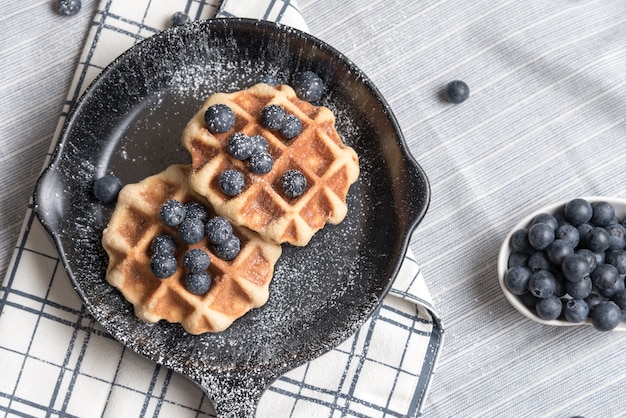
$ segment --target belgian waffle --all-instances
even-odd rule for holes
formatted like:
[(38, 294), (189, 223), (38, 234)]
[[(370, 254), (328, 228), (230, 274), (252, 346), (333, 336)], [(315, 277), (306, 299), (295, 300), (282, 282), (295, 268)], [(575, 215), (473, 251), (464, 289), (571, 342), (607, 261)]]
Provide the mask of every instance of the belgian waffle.
[[(251, 309), (262, 306), (268, 300), (268, 287), (273, 275), (274, 266), (281, 253), (281, 246), (262, 240), (259, 235), (243, 227), (234, 227), (234, 233), (241, 239), (241, 251), (233, 261), (225, 261), (214, 255), (206, 238), (197, 244), (188, 245), (178, 238), (176, 229), (163, 224), (159, 215), (162, 204), (169, 199), (175, 199), (183, 203), (194, 201), (202, 203), (207, 209), (211, 216), (215, 215), (207, 201), (191, 190), (188, 183), (190, 166), (174, 165), (165, 170), (138, 183), (125, 186), (119, 193), (117, 205), (109, 224), (103, 233), (102, 243), (109, 256), (107, 281), (121, 291), (124, 296), (134, 307), (135, 313), (140, 319), (151, 323), (163, 319), (170, 322), (181, 323), (187, 332), (193, 334), (222, 331)], [(211, 260), (208, 272), (213, 279), (211, 289), (201, 297), (186, 291), (183, 281), (186, 274), (182, 261), (184, 253), (190, 248), (201, 248), (207, 252)], [(171, 235), (177, 242), (176, 258), (179, 266), (173, 276), (165, 279), (158, 279), (150, 269), (151, 243), (154, 237), (163, 233)]]
[[(293, 89), (285, 84), (275, 87), (260, 83), (248, 89), (228, 94), (218, 93), (211, 95), (187, 125), (181, 139), (192, 157), (191, 187), (206, 198), (220, 215), (230, 219), (234, 224), (243, 225), (257, 232), (266, 239), (279, 243), (287, 242), (299, 246), (306, 245), (314, 234), (327, 223), (338, 224), (344, 219), (347, 212), (346, 197), (350, 185), (356, 181), (359, 175), (358, 156), (352, 148), (345, 145), (335, 128), (335, 117), (330, 109), (298, 99)], [(274, 159), (273, 169), (265, 175), (256, 175), (247, 168), (245, 163), (230, 156), (226, 149), (228, 138), (235, 132), (242, 132), (249, 136), (262, 135), (269, 142), (269, 151)], [(302, 132), (293, 139), (285, 139), (278, 133), (267, 129), (260, 123), (260, 115), (263, 108), (271, 104), (278, 104), (302, 122)], [(235, 114), (235, 125), (229, 132), (213, 134), (205, 126), (204, 115), (207, 108), (218, 103), (227, 104)], [(307, 181), (307, 187), (303, 195), (295, 198), (285, 197), (280, 184), (282, 174), (289, 169), (296, 169), (303, 173)], [(233, 197), (225, 195), (219, 187), (219, 176), (225, 170), (234, 168), (245, 174), (245, 187), (242, 193)]]

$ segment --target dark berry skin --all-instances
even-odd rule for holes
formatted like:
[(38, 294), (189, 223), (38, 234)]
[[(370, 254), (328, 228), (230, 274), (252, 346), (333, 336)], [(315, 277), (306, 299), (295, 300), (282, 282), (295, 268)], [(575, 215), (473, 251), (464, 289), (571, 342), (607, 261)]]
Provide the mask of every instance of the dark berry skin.
[(204, 224), (199, 218), (187, 217), (180, 223), (178, 230), (180, 238), (187, 244), (195, 244), (199, 242), (204, 238), (204, 234), (205, 230)]
[(185, 217), (186, 213), (185, 206), (180, 202), (176, 200), (172, 199), (172, 200), (165, 201), (160, 210), (160, 217), (164, 224), (171, 227), (175, 227), (179, 225)]
[(600, 289), (608, 289), (612, 287), (615, 283), (619, 277), (619, 275), (615, 266), (608, 264), (599, 264), (590, 275), (590, 277), (594, 285), (595, 286)]
[(302, 124), (298, 118), (294, 115), (289, 114), (285, 117), (283, 126), (281, 127), (280, 132), (283, 137), (287, 139), (292, 139), (301, 133), (302, 129)]
[(253, 173), (261, 175), (269, 173), (273, 167), (274, 161), (272, 157), (269, 153), (265, 152), (255, 152), (250, 156), (249, 163), (249, 168)]
[(172, 276), (176, 270), (177, 266), (177, 262), (172, 254), (166, 254), (156, 253), (151, 257), (150, 264), (150, 268), (157, 278), (161, 278), (163, 279)]
[(227, 219), (218, 216), (210, 219), (206, 224), (205, 231), (206, 236), (209, 241), (214, 244), (222, 244), (226, 242), (233, 235), (233, 231), (231, 223)]
[(444, 94), (446, 99), (450, 102), (456, 104), (462, 103), (468, 98), (470, 93), (468, 85), (464, 82), (459, 80), (454, 80), (447, 84), (444, 90)]
[(589, 249), (595, 253), (600, 253), (605, 251), (609, 248), (610, 244), (610, 235), (604, 228), (600, 227), (593, 227), (583, 238), (584, 243), (585, 247)]
[(220, 175), (219, 182), (220, 189), (228, 196), (236, 196), (240, 194), (243, 190), (245, 186), (245, 179), (243, 174), (237, 170), (233, 169), (227, 169)]
[(625, 289), (626, 287), (624, 280), (622, 277), (618, 277), (618, 278), (615, 282), (610, 288), (606, 289), (597, 288), (598, 293), (606, 298), (610, 299), (614, 297), (614, 295), (621, 291)]
[(525, 253), (519, 252), (515, 251), (517, 252), (512, 252), (509, 257), (507, 267), (510, 268), (520, 266), (524, 267), (528, 267), (528, 262), (530, 257), (530, 253)]
[(528, 286), (529, 291), (535, 296), (539, 298), (545, 298), (553, 295), (556, 289), (556, 279), (553, 274), (545, 270), (541, 270), (537, 272), (532, 274), (529, 281)]
[(77, 14), (81, 10), (82, 4), (81, 0), (59, 0), (57, 6), (57, 10), (59, 14), (66, 16), (72, 16)]
[(228, 131), (234, 127), (235, 121), (235, 114), (226, 104), (215, 104), (208, 108), (205, 113), (205, 121), (207, 129), (212, 133), (223, 133)]
[(188, 274), (185, 278), (185, 286), (189, 292), (198, 295), (202, 295), (208, 292), (211, 286), (212, 282), (211, 278), (206, 272), (202, 271), (202, 272)]
[(505, 272), (504, 282), (508, 290), (512, 293), (516, 295), (521, 295), (528, 292), (528, 285), (532, 272), (528, 268), (524, 267), (515, 267), (508, 269), (506, 273)]
[(215, 245), (214, 249), (215, 255), (224, 260), (228, 261), (232, 260), (237, 257), (240, 251), (240, 247), (241, 243), (238, 237), (233, 234), (226, 242), (218, 245)]
[(587, 260), (589, 264), (590, 270), (590, 272), (594, 270), (598, 264), (598, 258), (595, 253), (588, 249), (579, 249), (574, 253), (584, 255)]
[(574, 254), (574, 249), (567, 242), (560, 239), (556, 239), (549, 245), (546, 251), (547, 255), (551, 262), (557, 265), (560, 265), (566, 256)]
[(553, 266), (549, 259), (547, 255), (544, 251), (538, 251), (531, 254), (528, 261), (528, 266), (531, 271), (535, 273), (541, 270), (551, 270)]
[(616, 303), (621, 310), (626, 310), (626, 289), (622, 289), (614, 294), (611, 299), (614, 303)]
[(174, 240), (170, 235), (164, 234), (160, 234), (154, 238), (151, 244), (151, 249), (153, 253), (166, 254), (174, 254), (176, 248), (176, 244)]
[(208, 218), (208, 213), (206, 209), (203, 205), (198, 202), (188, 202), (185, 206), (186, 217), (194, 218), (198, 218), (201, 222), (206, 222)]
[(511, 244), (514, 250), (520, 252), (524, 253), (528, 253), (534, 251), (528, 240), (528, 229), (522, 228), (514, 231), (511, 237)]
[(269, 150), (269, 145), (266, 139), (261, 135), (254, 135), (250, 137), (250, 138), (252, 146), (252, 153), (257, 152), (268, 152)]
[(561, 266), (561, 270), (563, 274), (566, 279), (573, 282), (577, 282), (581, 281), (585, 277), (589, 277), (590, 272), (590, 268), (588, 260), (584, 255), (575, 253), (567, 256), (562, 260)]
[(539, 223), (543, 223), (549, 225), (555, 232), (559, 225), (559, 224), (557, 219), (552, 215), (545, 213), (543, 213), (536, 216), (531, 223), (533, 225)]
[(570, 201), (565, 205), (564, 212), (565, 219), (566, 219), (575, 226), (578, 226), (585, 223), (589, 222), (592, 216), (593, 211), (590, 203), (584, 199), (577, 198)]
[(263, 125), (268, 129), (274, 131), (280, 130), (283, 127), (285, 118), (287, 114), (285, 110), (281, 105), (272, 104), (263, 108), (261, 112), (261, 121)]
[(171, 25), (174, 26), (181, 26), (190, 22), (191, 22), (191, 18), (186, 14), (183, 12), (177, 12), (172, 15), (171, 21)]
[(555, 239), (554, 230), (550, 225), (543, 223), (538, 223), (531, 226), (529, 230), (528, 238), (531, 245), (534, 249), (539, 250), (543, 250), (547, 248)]
[(609, 234), (609, 245), (608, 250), (623, 250), (626, 246), (626, 227), (618, 223), (613, 223), (604, 227), (604, 228)]
[(613, 265), (617, 268), (618, 273), (621, 275), (626, 274), (626, 251), (622, 250), (612, 250), (606, 252), (605, 263)]
[(119, 193), (122, 187), (122, 183), (120, 179), (115, 176), (111, 175), (105, 175), (96, 180), (93, 191), (96, 198), (103, 203), (107, 204), (116, 201)]
[(282, 179), (282, 187), (284, 192), (287, 197), (292, 198), (300, 197), (305, 190), (307, 185), (306, 177), (298, 170), (288, 170), (283, 174)]
[(560, 239), (567, 242), (572, 248), (576, 248), (580, 241), (580, 235), (577, 228), (570, 224), (563, 224), (558, 227), (555, 232), (555, 239)]
[(593, 286), (591, 279), (589, 277), (585, 277), (577, 282), (566, 280), (565, 285), (566, 291), (571, 297), (579, 299), (583, 299), (589, 296), (592, 290)]
[(603, 201), (599, 201), (591, 204), (592, 210), (592, 216), (590, 220), (590, 223), (596, 226), (606, 226), (610, 224), (614, 220), (615, 216), (615, 211), (613, 206), (609, 202)]
[(236, 159), (240, 160), (244, 160), (248, 159), (251, 155), (253, 151), (253, 145), (251, 140), (249, 136), (241, 132), (236, 132), (230, 136), (228, 143), (228, 150), (230, 154)]
[(553, 320), (557, 319), (560, 315), (562, 311), (562, 302), (558, 297), (554, 296), (550, 296), (548, 297), (539, 299), (535, 307), (537, 314), (541, 319), (548, 320)]
[(585, 301), (581, 299), (569, 299), (565, 304), (563, 308), (563, 313), (565, 318), (568, 322), (575, 323), (579, 323), (585, 321), (589, 313), (589, 307)]
[(314, 102), (321, 99), (324, 89), (324, 85), (320, 77), (312, 71), (305, 71), (298, 76), (294, 81), (294, 90), (299, 98), (310, 102)]
[(591, 293), (585, 298), (584, 299), (588, 306), (591, 312), (598, 304), (604, 300), (601, 296), (595, 293)]
[(591, 311), (590, 316), (593, 325), (597, 330), (604, 331), (609, 331), (615, 329), (620, 324), (623, 315), (618, 305), (611, 301), (602, 301)]
[(183, 259), (183, 264), (189, 273), (199, 273), (207, 270), (210, 264), (210, 258), (208, 254), (202, 249), (196, 248), (197, 249), (192, 249), (186, 252)]

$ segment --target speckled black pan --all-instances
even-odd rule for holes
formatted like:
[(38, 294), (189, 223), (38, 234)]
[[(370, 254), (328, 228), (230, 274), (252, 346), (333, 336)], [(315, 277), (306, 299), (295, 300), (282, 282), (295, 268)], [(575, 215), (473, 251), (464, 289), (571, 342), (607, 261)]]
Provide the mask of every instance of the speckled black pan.
[[(103, 71), (72, 110), (51, 163), (39, 180), (35, 193), (35, 212), (56, 243), (68, 275), (93, 316), (119, 341), (141, 354), (195, 380), (211, 398), (220, 416), (252, 416), (262, 392), (279, 376), (337, 346), (359, 328), (376, 309), (394, 281), (412, 232), (424, 215), (431, 195), (426, 175), (410, 155), (390, 108), (366, 76), (340, 53), (310, 35), (274, 23), (237, 19), (197, 22), (160, 33), (135, 46)], [(348, 192), (349, 213), (341, 225), (324, 227), (305, 248), (285, 247), (270, 288), (270, 301), (263, 307), (249, 313), (220, 334), (187, 335), (178, 324), (160, 323), (150, 325), (139, 321), (120, 293), (105, 282), (107, 257), (100, 243), (101, 235), (113, 208), (100, 204), (92, 195), (93, 180), (106, 173), (114, 173), (127, 184), (164, 170), (169, 164), (189, 162), (187, 152), (179, 145), (182, 129), (206, 97), (213, 92), (243, 89), (269, 76), (281, 82), (290, 82), (295, 74), (305, 70), (315, 70), (325, 82), (326, 92), (320, 103), (336, 112), (338, 132), (359, 153), (361, 176)]]

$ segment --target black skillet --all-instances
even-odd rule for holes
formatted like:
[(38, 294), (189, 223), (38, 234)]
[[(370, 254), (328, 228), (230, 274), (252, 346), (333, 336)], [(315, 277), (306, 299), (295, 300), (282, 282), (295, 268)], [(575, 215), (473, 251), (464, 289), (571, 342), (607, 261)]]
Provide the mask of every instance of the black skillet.
[[(426, 212), (431, 194), (426, 176), (409, 152), (397, 123), (387, 103), (366, 76), (342, 54), (312, 36), (274, 23), (243, 19), (216, 19), (173, 28), (147, 39), (120, 56), (94, 81), (70, 114), (50, 164), (39, 179), (34, 197), (36, 214), (54, 240), (71, 281), (94, 317), (118, 340), (140, 354), (187, 376), (199, 384), (211, 399), (219, 416), (252, 416), (262, 392), (280, 375), (330, 350), (353, 334), (374, 312), (390, 288), (403, 260), (412, 232)], [(113, 209), (92, 197), (94, 179), (111, 172), (127, 183), (136, 182), (173, 164), (189, 162), (188, 154), (180, 145), (180, 133), (209, 93), (243, 89), (267, 77), (289, 83), (297, 73), (311, 69), (323, 78), (326, 87), (325, 94), (318, 104), (331, 108), (337, 116), (337, 127), (344, 140), (356, 150), (360, 158), (360, 179), (349, 189), (347, 218), (339, 226), (328, 226), (315, 235), (308, 247), (298, 248), (285, 245), (270, 288), (270, 300), (265, 306), (250, 312), (221, 334), (187, 335), (179, 324), (159, 323), (150, 325), (138, 320), (122, 295), (105, 281), (107, 258), (99, 239)]]

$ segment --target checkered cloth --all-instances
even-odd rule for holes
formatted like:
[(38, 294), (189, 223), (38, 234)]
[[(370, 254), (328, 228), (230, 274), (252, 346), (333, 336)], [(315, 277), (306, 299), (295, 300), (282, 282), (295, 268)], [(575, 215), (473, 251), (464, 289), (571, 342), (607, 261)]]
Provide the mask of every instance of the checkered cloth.
[[(182, 417), (215, 416), (210, 401), (195, 384), (180, 375), (139, 356), (113, 339), (87, 312), (66, 276), (54, 247), (30, 208), (11, 265), (0, 291), (0, 410), (12, 416), (96, 416), (127, 417), (142, 416)], [(414, 257), (409, 250), (393, 288), (380, 309), (357, 333), (332, 351), (288, 373), (275, 382), (263, 396), (257, 413), (258, 417), (338, 417), (417, 416), (428, 386), (442, 339), (442, 328), (433, 310), (429, 294)], [(254, 3), (237, 1), (157, 0), (102, 0), (93, 22), (55, 137), (59, 136), (60, 130), (69, 111), (92, 80), (118, 55), (141, 40), (169, 26), (173, 12), (183, 11), (193, 19), (240, 16), (271, 20), (308, 30), (294, 0), (258, 0)]]

